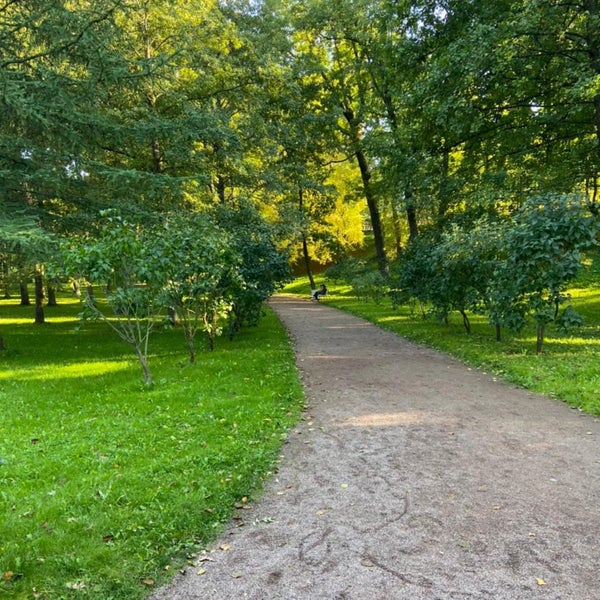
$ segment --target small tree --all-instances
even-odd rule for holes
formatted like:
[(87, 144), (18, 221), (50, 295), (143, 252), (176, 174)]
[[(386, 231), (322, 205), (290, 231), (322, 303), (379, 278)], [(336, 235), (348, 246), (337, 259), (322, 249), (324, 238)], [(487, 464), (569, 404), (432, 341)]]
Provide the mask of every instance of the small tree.
[(559, 306), (569, 299), (565, 291), (566, 285), (581, 270), (581, 251), (595, 244), (598, 230), (598, 219), (587, 212), (585, 203), (579, 196), (548, 194), (528, 199), (515, 216), (513, 225), (507, 230), (503, 245), (506, 262), (498, 266), (495, 274), (493, 295), (498, 309), (498, 317), (515, 330), (523, 326), (526, 314), (532, 314), (536, 324), (536, 352), (541, 353), (548, 322), (555, 322), (562, 328), (581, 322), (576, 312), (569, 306), (561, 315)]
[(251, 203), (241, 202), (237, 207), (219, 206), (215, 211), (215, 219), (220, 228), (228, 232), (231, 246), (240, 261), (236, 269), (223, 284), (229, 291), (232, 304), (230, 334), (236, 333), (243, 325), (256, 325), (259, 321), (263, 304), (275, 291), (283, 286), (291, 277), (288, 255), (276, 246), (276, 229), (262, 218), (257, 209)]
[[(150, 335), (161, 307), (161, 295), (164, 284), (165, 264), (155, 237), (146, 232), (139, 226), (123, 219), (113, 212), (104, 213), (98, 235), (88, 235), (72, 241), (65, 250), (63, 255), (66, 273), (74, 279), (83, 282), (82, 288), (88, 290), (83, 296), (84, 308), (83, 317), (97, 319), (105, 323), (124, 341), (132, 345), (142, 368), (145, 382), (150, 385), (152, 379), (148, 363), (148, 347)], [(106, 305), (102, 304), (90, 291), (92, 285), (103, 285), (106, 291)]]
[(216, 336), (222, 334), (222, 324), (233, 307), (225, 282), (237, 281), (237, 269), (239, 260), (232, 247), (228, 233), (217, 227), (207, 214), (196, 213), (191, 215), (171, 215), (160, 235), (167, 269), (167, 279), (165, 289), (165, 303), (175, 310), (187, 342), (190, 363), (194, 363), (196, 356), (195, 340), (198, 330), (204, 330), (207, 335), (210, 349), (213, 349)]

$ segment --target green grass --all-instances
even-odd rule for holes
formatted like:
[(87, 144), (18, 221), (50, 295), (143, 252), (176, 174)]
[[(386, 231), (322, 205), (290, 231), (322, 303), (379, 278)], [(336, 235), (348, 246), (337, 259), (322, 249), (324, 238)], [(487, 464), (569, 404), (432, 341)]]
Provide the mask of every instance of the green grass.
[(216, 351), (199, 353), (196, 365), (189, 365), (183, 336), (180, 331), (158, 330), (151, 340), (150, 364), (155, 383), (146, 387), (132, 350), (100, 323), (87, 324), (76, 332), (78, 304), (71, 300), (62, 300), (60, 307), (46, 309), (48, 324), (33, 326), (33, 309), (18, 306), (12, 301), (0, 301), (0, 332), (7, 348), (0, 356), (0, 598), (60, 600), (64, 598), (139, 599), (165, 580), (193, 554), (213, 541), (238, 504), (252, 501), (271, 472), (287, 430), (298, 419), (304, 399), (287, 336), (270, 310), (259, 327), (246, 330), (233, 340), (218, 339)]
[[(448, 326), (431, 318), (423, 319), (418, 307), (402, 306), (394, 310), (388, 298), (379, 303), (359, 301), (352, 293), (350, 286), (330, 281), (326, 282), (330, 292), (321, 302), (350, 312), (414, 341), (437, 349), (454, 356), (475, 367), (533, 391), (564, 400), (572, 406), (600, 417), (600, 287), (597, 283), (600, 278), (586, 273), (577, 283), (582, 286), (570, 290), (573, 305), (585, 318), (585, 325), (565, 335), (552, 327), (548, 327), (542, 355), (535, 354), (536, 335), (532, 326), (517, 334), (504, 329), (502, 342), (496, 342), (494, 330), (483, 316), (470, 315), (472, 330), (470, 336), (466, 333), (459, 313), (452, 315)], [(309, 297), (309, 286), (305, 280), (298, 280), (285, 288), (284, 293)]]

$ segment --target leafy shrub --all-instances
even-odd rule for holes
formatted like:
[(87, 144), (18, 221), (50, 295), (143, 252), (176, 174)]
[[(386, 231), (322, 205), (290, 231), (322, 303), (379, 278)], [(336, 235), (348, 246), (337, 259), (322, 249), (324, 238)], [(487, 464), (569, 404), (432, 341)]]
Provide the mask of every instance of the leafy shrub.
[(291, 272), (287, 254), (276, 247), (276, 229), (265, 221), (254, 206), (246, 201), (236, 206), (220, 205), (214, 211), (215, 222), (228, 234), (231, 246), (239, 258), (235, 276), (225, 278), (221, 284), (228, 290), (232, 303), (232, 309), (230, 325), (230, 335), (234, 334), (244, 325), (256, 325), (259, 321), (264, 301), (291, 279)]

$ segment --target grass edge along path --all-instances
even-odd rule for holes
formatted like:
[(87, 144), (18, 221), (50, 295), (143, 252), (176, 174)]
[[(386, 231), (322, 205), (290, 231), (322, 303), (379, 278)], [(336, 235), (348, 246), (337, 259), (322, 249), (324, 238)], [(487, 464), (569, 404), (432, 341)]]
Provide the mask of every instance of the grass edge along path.
[[(501, 342), (495, 342), (493, 329), (484, 316), (470, 314), (472, 333), (466, 334), (459, 313), (453, 313), (447, 325), (432, 318), (422, 318), (418, 306), (401, 306), (394, 309), (388, 297), (378, 302), (356, 298), (350, 285), (326, 280), (321, 276), (316, 284), (326, 283), (330, 294), (320, 301), (351, 313), (413, 341), (454, 356), (470, 366), (492, 374), (498, 378), (544, 395), (565, 401), (574, 408), (600, 417), (600, 362), (598, 356), (600, 349), (600, 287), (594, 284), (570, 290), (573, 307), (585, 317), (585, 324), (565, 335), (549, 325), (543, 354), (535, 354), (536, 333), (531, 326), (516, 334), (504, 328)], [(298, 279), (283, 290), (281, 294), (310, 298), (310, 289), (305, 279)]]
[(298, 420), (305, 401), (288, 336), (269, 308), (259, 327), (245, 330), (232, 341), (221, 337), (214, 352), (201, 352), (196, 365), (188, 365), (183, 335), (179, 331), (160, 330), (152, 337), (150, 362), (156, 379), (151, 389), (144, 385), (133, 353), (100, 323), (88, 324), (76, 333), (78, 305), (66, 302), (47, 312), (48, 325), (32, 326), (31, 309), (0, 300), (0, 328), (8, 348), (0, 356), (0, 598), (53, 600), (84, 598), (140, 600), (214, 540), (236, 509), (242, 510), (260, 495), (262, 482), (271, 475), (287, 432)]

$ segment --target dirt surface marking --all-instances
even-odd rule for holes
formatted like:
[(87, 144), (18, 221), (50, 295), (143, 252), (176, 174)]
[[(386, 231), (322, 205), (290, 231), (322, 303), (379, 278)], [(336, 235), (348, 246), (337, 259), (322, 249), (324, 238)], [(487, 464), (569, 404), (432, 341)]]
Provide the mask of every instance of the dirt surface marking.
[(153, 596), (153, 600), (264, 599), (301, 600), (447, 600), (451, 599), (510, 600), (600, 600), (600, 421), (557, 402), (499, 382), (446, 356), (414, 344), (336, 309), (304, 300), (276, 297), (270, 302), (291, 335), (310, 406), (299, 426), (290, 432), (279, 467), (260, 502), (238, 514), (211, 551)]

